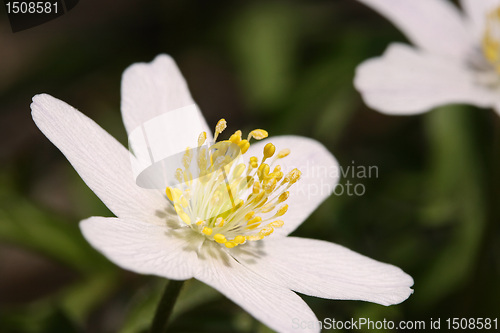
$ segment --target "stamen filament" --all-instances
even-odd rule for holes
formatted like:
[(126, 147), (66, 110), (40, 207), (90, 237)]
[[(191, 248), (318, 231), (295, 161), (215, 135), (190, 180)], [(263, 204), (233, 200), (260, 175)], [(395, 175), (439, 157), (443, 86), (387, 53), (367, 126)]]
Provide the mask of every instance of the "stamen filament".
[[(261, 140), (267, 137), (268, 133), (261, 129), (252, 130), (246, 139), (242, 139), (242, 132), (238, 130), (225, 141), (216, 142), (218, 137), (227, 127), (226, 120), (220, 119), (215, 128), (214, 141), (210, 147), (200, 147), (207, 141), (207, 135), (204, 131), (198, 136), (198, 149), (187, 149), (182, 159), (182, 167), (175, 170), (175, 176), (180, 184), (175, 187), (167, 187), (165, 192), (168, 199), (172, 204), (182, 224), (198, 232), (208, 240), (223, 245), (228, 249), (244, 244), (248, 241), (256, 241), (268, 236), (285, 223), (281, 220), (275, 220), (288, 212), (288, 204), (278, 205), (288, 199), (290, 187), (300, 179), (301, 174), (298, 169), (293, 169), (285, 175), (279, 165), (275, 165), (276, 161), (290, 154), (290, 149), (284, 149), (276, 153), (276, 146), (270, 142), (263, 147), (261, 161), (255, 156), (251, 156), (247, 164), (238, 162), (249, 149), (251, 139)], [(195, 163), (199, 170), (199, 174), (196, 178), (190, 163)], [(234, 155), (234, 144), (238, 146)], [(226, 147), (223, 142), (229, 143)]]

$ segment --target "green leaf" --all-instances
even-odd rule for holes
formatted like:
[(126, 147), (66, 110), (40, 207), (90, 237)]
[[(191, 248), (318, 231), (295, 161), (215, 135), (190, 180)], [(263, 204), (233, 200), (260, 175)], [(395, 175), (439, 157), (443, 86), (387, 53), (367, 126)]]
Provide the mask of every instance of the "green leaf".
[(231, 33), (231, 41), (238, 67), (240, 71), (248, 102), (252, 105), (252, 109), (263, 112), (272, 110), (287, 97), (292, 81), (293, 68), (296, 56), (296, 47), (298, 35), (297, 20), (298, 14), (295, 7), (290, 5), (277, 3), (259, 2), (243, 10), (236, 15), (233, 25), (230, 29)]
[(90, 312), (101, 302), (114, 292), (117, 287), (117, 282), (116, 284), (118, 270), (103, 270), (102, 272), (98, 272), (85, 277), (83, 280), (69, 287), (61, 293), (58, 297), (61, 308), (67, 313), (70, 318), (77, 322), (83, 322)]
[(90, 246), (83, 238), (76, 224), (72, 225), (61, 220), (43, 211), (25, 199), (18, 197), (0, 197), (0, 240), (22, 246), (52, 258), (78, 270), (83, 271), (93, 271), (102, 267), (110, 265), (107, 261), (93, 249)]

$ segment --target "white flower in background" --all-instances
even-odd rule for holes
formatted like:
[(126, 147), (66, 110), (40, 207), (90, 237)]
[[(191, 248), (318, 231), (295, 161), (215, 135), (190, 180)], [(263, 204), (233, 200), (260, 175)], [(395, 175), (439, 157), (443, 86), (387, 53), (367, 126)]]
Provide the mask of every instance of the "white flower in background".
[[(317, 332), (319, 327), (297, 328), (297, 321), (309, 323), (317, 320), (310, 308), (294, 291), (323, 298), (362, 300), (387, 305), (403, 302), (412, 292), (413, 279), (397, 267), (379, 262), (329, 242), (286, 236), (299, 226), (333, 190), (339, 178), (330, 171), (338, 167), (336, 160), (320, 143), (310, 139), (294, 136), (277, 137), (250, 145), (250, 139), (264, 139), (268, 134), (263, 130), (253, 130), (245, 141), (238, 130), (226, 141), (213, 142), (226, 126), (224, 119), (217, 123), (214, 140), (201, 114), (194, 104), (183, 78), (172, 59), (161, 54), (151, 63), (134, 64), (124, 72), (122, 84), (122, 116), (129, 135), (149, 124), (159, 124), (154, 119), (166, 113), (173, 114), (163, 134), (170, 140), (158, 142), (174, 156), (183, 147), (181, 165), (169, 181), (170, 186), (161, 190), (144, 188), (137, 185), (128, 150), (89, 118), (64, 102), (45, 94), (35, 96), (31, 105), (33, 118), (38, 127), (63, 153), (86, 183), (118, 218), (92, 217), (79, 223), (85, 238), (97, 249), (119, 266), (138, 273), (155, 275), (176, 280), (195, 278), (215, 288), (272, 329), (282, 332)], [(235, 152), (231, 147), (237, 147), (235, 162), (222, 167)], [(193, 166), (200, 169), (198, 177), (192, 175)]]
[(377, 11), (388, 19), (405, 34), (415, 47), (399, 43), (392, 43), (381, 57), (367, 60), (356, 69), (355, 86), (361, 93), (367, 105), (374, 109), (387, 114), (417, 114), (445, 104), (456, 103), (472, 104), (481, 107), (492, 107), (500, 113), (500, 0), (460, 0), (462, 12), (449, 0), (358, 0)]

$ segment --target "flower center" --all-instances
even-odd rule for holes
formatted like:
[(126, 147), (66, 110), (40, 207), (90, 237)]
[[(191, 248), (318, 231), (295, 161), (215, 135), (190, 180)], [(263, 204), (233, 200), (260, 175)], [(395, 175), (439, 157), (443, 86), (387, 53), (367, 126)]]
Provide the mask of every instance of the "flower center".
[(242, 132), (238, 130), (227, 140), (216, 142), (218, 136), (226, 127), (226, 121), (222, 118), (216, 125), (213, 143), (206, 143), (207, 137), (205, 131), (199, 135), (197, 149), (187, 149), (182, 158), (182, 168), (177, 168), (175, 177), (179, 183), (166, 188), (166, 194), (182, 222), (208, 239), (232, 248), (248, 241), (257, 241), (273, 233), (274, 229), (283, 226), (284, 221), (277, 219), (287, 213), (288, 205), (284, 203), (289, 195), (289, 188), (300, 179), (301, 173), (297, 168), (284, 175), (277, 161), (289, 155), (290, 149), (283, 149), (276, 154), (276, 148), (271, 142), (264, 145), (262, 161), (253, 155), (246, 164), (241, 155), (247, 152), (252, 138), (259, 140), (266, 138), (269, 134), (261, 129), (252, 130), (246, 139), (242, 139)]
[(482, 48), (483, 54), (486, 59), (493, 67), (498, 74), (500, 74), (500, 6), (494, 10), (488, 13), (486, 19), (486, 25), (484, 34), (482, 40)]

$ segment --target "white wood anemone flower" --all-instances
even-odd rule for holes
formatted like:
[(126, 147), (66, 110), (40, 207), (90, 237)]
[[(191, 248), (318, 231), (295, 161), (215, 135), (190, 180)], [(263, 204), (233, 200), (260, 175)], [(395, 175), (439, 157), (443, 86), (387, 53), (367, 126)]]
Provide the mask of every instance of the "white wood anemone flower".
[[(266, 325), (279, 332), (318, 332), (317, 319), (309, 307), (295, 292), (323, 298), (367, 301), (387, 305), (401, 303), (412, 293), (413, 279), (397, 267), (370, 259), (341, 246), (329, 242), (288, 236), (331, 194), (338, 180), (338, 163), (326, 148), (314, 140), (296, 136), (283, 136), (250, 144), (250, 140), (264, 140), (268, 132), (258, 129), (251, 132), (245, 140), (238, 130), (227, 140), (215, 142), (226, 126), (225, 120), (218, 121), (214, 137), (191, 97), (186, 84), (174, 61), (168, 55), (159, 55), (153, 62), (132, 64), (124, 73), (122, 83), (122, 117), (132, 145), (134, 155), (93, 121), (69, 105), (46, 94), (35, 95), (31, 106), (33, 119), (38, 127), (63, 153), (85, 182), (117, 217), (92, 217), (80, 222), (82, 233), (91, 244), (117, 265), (134, 272), (155, 275), (175, 280), (197, 279), (216, 289)], [(174, 168), (174, 176), (166, 178), (166, 186), (160, 189), (137, 184), (140, 177), (152, 165), (143, 165), (149, 158), (164, 163), (164, 156), (180, 156), (178, 168)], [(142, 147), (138, 138), (143, 131), (147, 132), (148, 143)]]
[(358, 66), (354, 82), (356, 88), (360, 91), (365, 102), (370, 107), (383, 113), (406, 115), (423, 113), (435, 107), (447, 104), (468, 104), (487, 108), (491, 107), (500, 113), (500, 0), (460, 0), (462, 11), (448, 0), (358, 0), (377, 11), (389, 20), (412, 42), (415, 47), (399, 43), (392, 43), (381, 57), (370, 59)]

